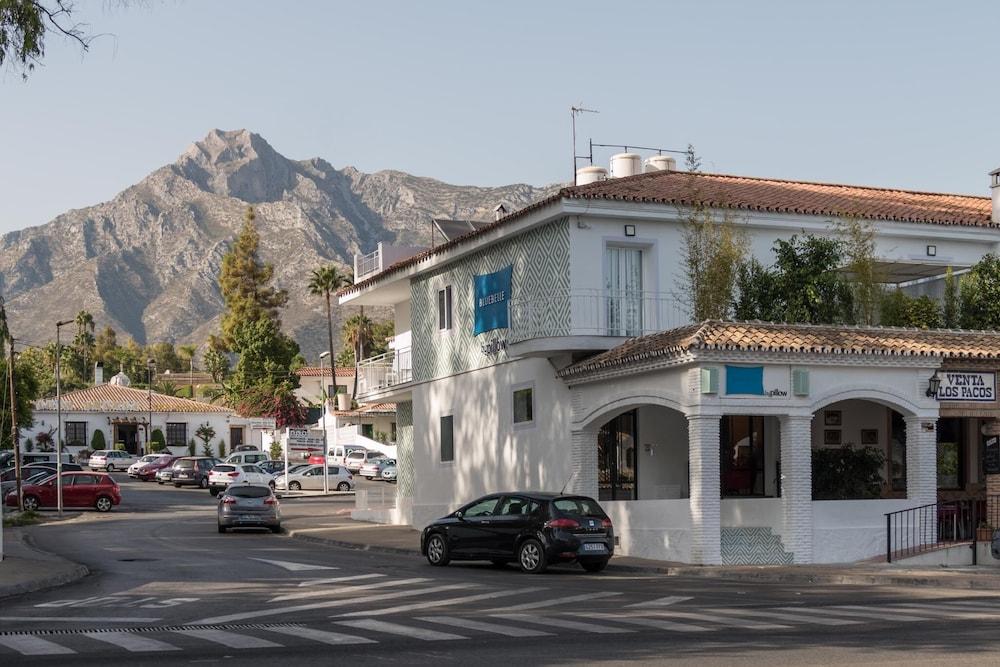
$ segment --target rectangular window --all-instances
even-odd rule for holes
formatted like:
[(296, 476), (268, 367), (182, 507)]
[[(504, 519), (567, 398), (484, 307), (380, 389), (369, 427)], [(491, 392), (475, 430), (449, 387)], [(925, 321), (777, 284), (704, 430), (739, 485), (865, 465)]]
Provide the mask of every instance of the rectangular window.
[(439, 330), (450, 330), (452, 327), (452, 288), (450, 285), (438, 291), (438, 304)]
[(641, 248), (608, 246), (605, 249), (605, 273), (607, 333), (612, 336), (635, 336), (643, 333), (643, 275), (642, 260), (643, 252)]
[(166, 423), (166, 445), (172, 447), (182, 447), (187, 445), (187, 437), (186, 433), (187, 423)]
[(527, 387), (514, 390), (513, 395), (513, 422), (516, 424), (528, 424), (533, 422), (533, 387)]
[(454, 460), (454, 450), (453, 415), (440, 417), (440, 458), (441, 462), (450, 462)]
[(892, 490), (905, 492), (907, 484), (906, 453), (906, 423), (904, 417), (896, 411), (891, 411), (890, 426), (890, 458), (889, 462), (891, 485)]
[(64, 422), (65, 434), (65, 444), (73, 446), (87, 446), (87, 422)]
[(722, 496), (765, 496), (765, 445), (764, 438), (765, 422), (763, 417), (753, 416), (724, 416), (721, 421), (721, 455)]
[(937, 424), (937, 488), (952, 490), (964, 488), (964, 456), (965, 444), (963, 418), (940, 418)]
[(598, 482), (599, 500), (637, 500), (637, 410), (632, 410), (613, 419), (600, 429), (598, 435)]

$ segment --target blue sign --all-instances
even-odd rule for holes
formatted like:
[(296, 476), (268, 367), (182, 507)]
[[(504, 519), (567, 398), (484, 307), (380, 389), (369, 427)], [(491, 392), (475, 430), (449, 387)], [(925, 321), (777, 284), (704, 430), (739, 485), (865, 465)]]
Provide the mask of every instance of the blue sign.
[(496, 272), (474, 277), (474, 311), (475, 315), (474, 336), (491, 330), (509, 327), (509, 317), (508, 302), (511, 294), (512, 272), (512, 265)]
[(730, 366), (725, 366), (726, 374), (726, 393), (732, 395), (736, 394), (753, 395), (764, 395), (763, 378), (763, 366), (758, 366), (752, 367)]

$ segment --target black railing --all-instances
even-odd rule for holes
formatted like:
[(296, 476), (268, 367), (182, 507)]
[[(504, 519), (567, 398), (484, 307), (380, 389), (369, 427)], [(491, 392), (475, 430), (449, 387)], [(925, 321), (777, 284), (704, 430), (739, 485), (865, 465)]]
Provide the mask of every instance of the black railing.
[[(976, 542), (976, 530), (979, 525), (979, 515), (983, 512), (982, 501), (967, 498), (967, 500), (946, 501), (930, 504), (886, 514), (886, 561), (890, 562), (956, 544)], [(997, 512), (1000, 519), (1000, 502), (996, 502)], [(972, 556), (975, 563), (975, 549)]]

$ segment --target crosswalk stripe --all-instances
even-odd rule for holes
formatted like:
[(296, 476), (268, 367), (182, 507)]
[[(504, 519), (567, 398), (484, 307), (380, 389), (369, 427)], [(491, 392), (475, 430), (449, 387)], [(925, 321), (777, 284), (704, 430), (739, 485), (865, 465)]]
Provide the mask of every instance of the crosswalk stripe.
[(426, 578), (410, 578), (406, 579), (391, 580), (368, 584), (344, 586), (292, 593), (271, 598), (268, 603), (318, 597), (359, 594), (378, 589), (411, 585), (431, 581)]
[(1000, 613), (1000, 603), (996, 602), (991, 602), (985, 603), (970, 601), (948, 601), (940, 603), (949, 607), (954, 607), (972, 610), (979, 610), (987, 612), (991, 612)]
[(502, 612), (528, 610), (579, 602), (599, 599), (622, 595), (622, 593), (616, 592), (601, 592), (597, 593), (584, 594), (527, 603), (518, 605), (502, 607), (486, 610), (486, 612)]
[(191, 625), (208, 625), (226, 623), (234, 621), (278, 615), (288, 615), (296, 612), (361, 604), (405, 597), (411, 597), (450, 590), (472, 588), (475, 584), (450, 584), (433, 587), (416, 589), (376, 595), (369, 595), (361, 599), (351, 598), (318, 602), (287, 607), (273, 607), (253, 611), (208, 618), (192, 622)]
[(650, 610), (649, 615), (661, 618), (673, 618), (688, 619), (720, 625), (728, 627), (736, 627), (746, 629), (787, 629), (790, 626), (760, 621), (756, 621), (748, 619), (727, 619), (705, 614), (690, 612), (671, 611), (661, 610)]
[(802, 616), (796, 613), (773, 611), (754, 608), (738, 609), (726, 608), (728, 609), (711, 609), (712, 613), (728, 614), (738, 616), (749, 616), (771, 618), (781, 621), (798, 622), (821, 625), (836, 626), (857, 624), (861, 621), (839, 618), (819, 617), (811, 618), (807, 616)]
[(300, 582), (297, 587), (303, 587), (315, 585), (322, 585), (347, 581), (366, 580), (364, 579), (381, 578), (388, 575), (380, 573), (371, 573), (373, 574), (356, 575), (328, 578), (313, 579)]
[(338, 621), (340, 625), (384, 633), (393, 634), (426, 641), (459, 640), (468, 638), (459, 635), (383, 621), (372, 619), (363, 619), (352, 621)]
[(689, 600), (694, 598), (688, 596), (668, 596), (653, 600), (626, 605), (626, 608), (638, 608), (661, 607), (669, 606), (681, 602)]
[(232, 648), (242, 649), (253, 648), (279, 648), (283, 645), (257, 637), (207, 628), (203, 629), (191, 628), (189, 629), (171, 631), (177, 634), (196, 638), (220, 644)]
[(0, 636), (0, 644), (14, 650), (23, 655), (63, 655), (77, 653), (74, 650), (60, 645), (45, 639), (29, 635), (8, 635), (6, 636)]
[(572, 615), (592, 619), (609, 620), (622, 623), (673, 631), (688, 632), (702, 632), (714, 630), (716, 628), (709, 628), (691, 624), (683, 623), (656, 618), (648, 618), (636, 616), (605, 613), (579, 612)]
[(888, 614), (883, 611), (875, 611), (871, 608), (861, 607), (854, 609), (846, 609), (842, 607), (812, 607), (808, 608), (790, 607), (781, 607), (780, 610), (793, 612), (799, 614), (809, 614), (822, 616), (847, 617), (852, 617), (886, 621), (915, 622), (933, 620), (916, 616)]
[(1000, 615), (1000, 612), (993, 610), (965, 610), (954, 608), (945, 608), (939, 605), (930, 606), (917, 604), (906, 604), (902, 605), (893, 605), (893, 607), (908, 613), (929, 613), (933, 612), (938, 617), (944, 617), (962, 619), (973, 619), (994, 618)]
[[(933, 620), (938, 616), (932, 612), (931, 616), (921, 616), (919, 610), (913, 610), (901, 609), (887, 606), (875, 607), (856, 605), (840, 605), (831, 608), (838, 610), (846, 610), (856, 612), (865, 612), (869, 614), (874, 614), (873, 618), (878, 618), (882, 620), (899, 620), (906, 617), (913, 618), (919, 618), (922, 620)], [(923, 612), (932, 611), (924, 609)]]
[(444, 616), (434, 616), (432, 617), (419, 617), (418, 620), (452, 626), (458, 628), (515, 637), (527, 637), (550, 636), (550, 633), (541, 631), (498, 624), (491, 622), (481, 622), (468, 619)]
[(601, 634), (611, 634), (632, 633), (632, 630), (570, 620), (558, 618), (536, 616), (536, 615), (513, 613), (515, 614), (492, 614), (493, 617), (534, 624)]
[(114, 645), (131, 652), (156, 652), (181, 650), (178, 647), (159, 640), (128, 632), (87, 632), (82, 634), (92, 639)]
[(332, 632), (301, 626), (294, 626), (292, 627), (270, 627), (266, 630), (288, 635), (295, 637), (301, 637), (322, 643), (331, 645), (354, 644), (367, 644), (378, 643), (377, 641), (355, 635), (350, 635)]
[(507, 591), (493, 591), (486, 593), (408, 604), (385, 608), (364, 610), (341, 615), (341, 616), (362, 617), (378, 616), (408, 612), (416, 610), (452, 605), (488, 599), (517, 595), (545, 590), (545, 588), (533, 587), (517, 589)]

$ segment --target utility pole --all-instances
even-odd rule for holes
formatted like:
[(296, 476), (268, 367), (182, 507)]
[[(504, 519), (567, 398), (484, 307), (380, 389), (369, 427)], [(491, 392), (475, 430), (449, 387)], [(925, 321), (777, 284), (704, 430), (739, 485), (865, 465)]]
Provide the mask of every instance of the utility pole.
[(59, 517), (63, 518), (63, 489), (62, 466), (62, 451), (63, 435), (61, 401), (61, 344), (60, 331), (61, 327), (73, 323), (73, 319), (56, 322), (57, 335), (56, 340), (56, 387), (57, 409), (57, 452), (56, 473), (57, 505)]
[(9, 365), (8, 369), (10, 400), (10, 408), (12, 423), (11, 435), (14, 450), (15, 466), (16, 490), (19, 511), (23, 511), (23, 501), (21, 471), (19, 436), (19, 430), (17, 424), (17, 420), (15, 386), (15, 362), (14, 339), (8, 335), (9, 347)]

